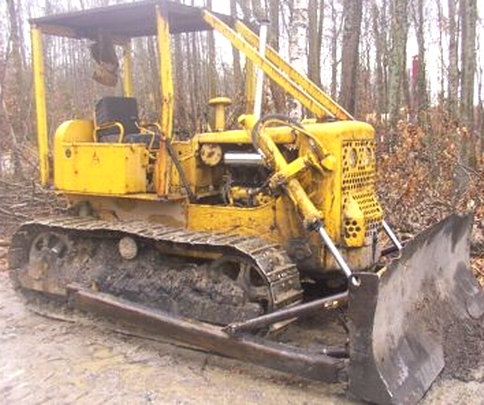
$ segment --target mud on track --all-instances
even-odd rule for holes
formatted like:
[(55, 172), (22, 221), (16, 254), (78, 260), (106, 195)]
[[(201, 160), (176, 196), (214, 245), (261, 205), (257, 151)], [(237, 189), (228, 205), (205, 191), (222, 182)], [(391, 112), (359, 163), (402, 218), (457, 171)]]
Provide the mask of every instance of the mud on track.
[[(7, 404), (134, 404), (160, 403), (165, 404), (346, 404), (361, 404), (347, 396), (344, 384), (326, 384), (304, 380), (225, 358), (176, 346), (171, 344), (125, 335), (106, 329), (108, 325), (81, 315), (74, 315), (76, 323), (58, 321), (43, 317), (27, 309), (13, 291), (6, 272), (0, 270), (0, 384), (1, 402)], [(438, 379), (421, 404), (484, 404), (484, 370), (482, 366), (473, 372), (473, 377), (466, 382), (450, 379)]]

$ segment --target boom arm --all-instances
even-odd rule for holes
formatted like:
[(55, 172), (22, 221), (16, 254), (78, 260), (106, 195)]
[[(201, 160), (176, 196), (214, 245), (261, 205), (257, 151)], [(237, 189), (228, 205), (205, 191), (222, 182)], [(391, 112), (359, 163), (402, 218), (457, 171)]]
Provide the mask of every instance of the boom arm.
[[(223, 36), (230, 41), (232, 45), (240, 51), (258, 67), (263, 70), (265, 74), (284, 89), (288, 93), (319, 118), (327, 116), (333, 116), (341, 120), (351, 120), (354, 118), (345, 110), (327, 95), (319, 89), (308, 79), (295, 70), (281, 58), (276, 53), (273, 49), (267, 47), (266, 55), (262, 55), (257, 51), (255, 47), (258, 43), (258, 38), (244, 25), (240, 21), (236, 23), (237, 32), (231, 28), (221, 20), (207, 10), (204, 10), (203, 17), (207, 23)], [(283, 74), (286, 73), (287, 77)]]
[[(333, 100), (330, 96), (325, 93), (309, 79), (295, 69), (280, 56), (273, 48), (266, 44), (266, 58), (275, 65), (279, 67), (290, 79), (299, 84), (302, 90), (303, 91), (311, 96), (329, 111), (330, 111), (332, 115), (341, 120), (352, 120), (355, 118), (341, 106)], [(253, 47), (257, 46), (259, 39), (256, 34), (240, 21), (235, 21), (235, 27), (236, 31), (241, 34), (246, 41), (250, 43)]]

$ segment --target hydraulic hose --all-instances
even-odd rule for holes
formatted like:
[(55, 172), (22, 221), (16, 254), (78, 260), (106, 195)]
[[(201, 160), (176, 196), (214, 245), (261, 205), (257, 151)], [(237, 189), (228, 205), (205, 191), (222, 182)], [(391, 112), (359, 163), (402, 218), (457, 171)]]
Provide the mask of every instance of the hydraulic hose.
[(299, 128), (303, 129), (301, 123), (283, 114), (268, 114), (263, 116), (257, 121), (252, 129), (251, 134), (251, 140), (254, 147), (258, 153), (264, 156), (264, 154), (261, 149), (259, 143), (259, 130), (266, 122), (271, 121), (278, 121), (282, 123), (287, 123)]

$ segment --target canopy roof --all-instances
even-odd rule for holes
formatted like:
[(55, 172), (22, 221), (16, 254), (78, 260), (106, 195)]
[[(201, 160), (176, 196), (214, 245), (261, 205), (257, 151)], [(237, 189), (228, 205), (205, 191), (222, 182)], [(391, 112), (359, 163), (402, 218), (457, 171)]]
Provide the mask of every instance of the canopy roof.
[[(81, 38), (95, 39), (100, 29), (110, 32), (113, 37), (127, 38), (156, 35), (156, 6), (160, 6), (169, 19), (170, 33), (177, 33), (210, 30), (210, 26), (203, 20), (201, 8), (193, 7), (164, 0), (146, 0), (143, 1), (78, 11), (31, 19), (30, 23), (41, 28), (43, 33), (54, 35)], [(227, 23), (231, 22), (232, 18), (226, 15), (216, 15)]]

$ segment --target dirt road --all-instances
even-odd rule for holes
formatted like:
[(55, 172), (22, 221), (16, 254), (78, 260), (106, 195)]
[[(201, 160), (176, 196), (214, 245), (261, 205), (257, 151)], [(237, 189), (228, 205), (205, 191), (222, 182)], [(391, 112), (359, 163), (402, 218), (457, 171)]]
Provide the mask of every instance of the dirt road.
[[(361, 403), (348, 398), (343, 384), (331, 385), (308, 381), (217, 356), (174, 346), (170, 344), (133, 337), (106, 330), (102, 324), (83, 316), (75, 316), (76, 323), (58, 321), (38, 315), (27, 309), (13, 291), (6, 272), (0, 270), (0, 402), (7, 404), (180, 404), (354, 404)], [(484, 368), (480, 367), (472, 381), (440, 380), (436, 382), (422, 403), (426, 405), (435, 404), (484, 404)]]

